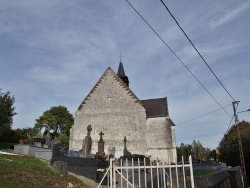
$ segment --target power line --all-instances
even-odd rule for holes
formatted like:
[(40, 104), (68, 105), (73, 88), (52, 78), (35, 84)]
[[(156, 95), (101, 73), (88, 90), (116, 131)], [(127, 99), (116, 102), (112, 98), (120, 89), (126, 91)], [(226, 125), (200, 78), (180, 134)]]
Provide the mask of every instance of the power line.
[[(234, 118), (234, 116), (232, 116), (231, 120), (227, 129), (226, 133), (224, 134), (227, 134), (230, 128), (232, 121)], [(236, 109), (237, 111), (238, 106), (237, 104)]]
[(177, 55), (169, 46), (160, 36), (152, 27), (142, 16), (132, 5), (128, 0), (126, 0), (126, 1), (130, 6), (141, 18), (150, 28), (158, 37), (168, 48), (174, 55), (182, 64), (188, 71), (199, 83), (205, 90), (213, 99), (223, 110), (231, 119), (231, 116), (229, 114), (222, 106), (214, 97), (206, 88), (199, 80), (191, 71), (184, 63)]
[(234, 118), (234, 116), (232, 116), (231, 120), (227, 129), (226, 133), (224, 134), (227, 134), (231, 125), (232, 121)]
[(208, 113), (195, 118), (190, 119), (176, 124), (177, 125), (185, 123), (198, 119), (206, 116), (221, 110), (227, 107), (233, 105), (231, 104), (228, 105), (222, 108), (216, 110)]
[(209, 69), (218, 81), (220, 84), (232, 99), (234, 102), (235, 100), (225, 87), (216, 75), (211, 68), (207, 63), (203, 57), (193, 43), (187, 35), (183, 29), (177, 21), (166, 5), (162, 0), (160, 0), (167, 10), (173, 19), (174, 19), (176, 23), (182, 31), (191, 44), (198, 54)]

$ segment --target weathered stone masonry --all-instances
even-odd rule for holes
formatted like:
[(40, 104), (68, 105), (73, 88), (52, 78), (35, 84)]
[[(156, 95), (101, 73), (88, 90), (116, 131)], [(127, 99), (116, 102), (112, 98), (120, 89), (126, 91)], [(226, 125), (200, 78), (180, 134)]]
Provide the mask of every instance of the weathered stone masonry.
[[(70, 149), (81, 149), (83, 141), (87, 133), (87, 126), (91, 125), (93, 130), (92, 130), (91, 135), (93, 143), (92, 148), (92, 153), (97, 153), (97, 143), (99, 139), (99, 134), (102, 130), (104, 134), (105, 146), (105, 153), (109, 154), (111, 153), (118, 157), (122, 156), (124, 144), (123, 141), (125, 135), (127, 139), (127, 149), (133, 154), (140, 154), (145, 155), (149, 154), (153, 157), (164, 157), (169, 156), (173, 158), (176, 152), (175, 146), (174, 129), (174, 125), (168, 115), (167, 102), (166, 98), (146, 100), (142, 101), (138, 99), (136, 95), (132, 92), (128, 86), (128, 79), (125, 74), (122, 64), (121, 63), (117, 74), (110, 68), (107, 69), (94, 87), (80, 105), (75, 115), (75, 121), (70, 133)], [(118, 77), (119, 73), (122, 77)]]

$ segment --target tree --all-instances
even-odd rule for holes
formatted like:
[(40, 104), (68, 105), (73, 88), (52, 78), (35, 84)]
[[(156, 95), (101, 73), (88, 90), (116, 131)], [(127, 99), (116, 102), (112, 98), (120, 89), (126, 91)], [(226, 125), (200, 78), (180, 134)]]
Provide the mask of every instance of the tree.
[[(206, 147), (208, 148), (204, 148), (204, 156), (206, 159), (210, 159), (212, 157), (213, 158), (214, 158), (213, 153), (214, 155), (214, 150), (211, 152), (210, 148)], [(216, 152), (216, 151), (215, 150), (215, 152)], [(213, 156), (211, 156), (211, 155), (212, 155)]]
[(23, 138), (28, 138), (28, 133), (32, 138), (36, 138), (40, 137), (40, 130), (39, 132), (38, 128), (33, 128), (28, 127), (24, 128), (18, 128), (14, 130), (17, 138), (15, 139), (18, 141)]
[[(240, 166), (240, 157), (238, 141), (237, 133), (237, 129), (236, 125), (233, 125), (230, 129), (224, 136), (221, 141), (218, 147), (218, 149), (220, 153), (220, 161), (224, 162), (228, 165), (233, 166)], [(249, 162), (250, 154), (250, 122), (243, 121), (238, 124), (241, 136), (242, 145), (246, 170), (247, 174), (250, 174), (250, 160)]]
[(39, 128), (40, 130), (44, 127), (45, 127), (49, 126), (54, 132), (57, 136), (59, 133), (63, 133), (69, 136), (70, 129), (73, 124), (74, 121), (73, 116), (67, 109), (66, 107), (59, 105), (61, 106), (56, 106), (52, 107), (48, 110), (45, 111), (42, 116), (41, 116), (37, 119), (36, 120), (35, 128)]
[(192, 143), (193, 155), (194, 159), (198, 159), (201, 160), (207, 157), (205, 157), (206, 148), (203, 148), (203, 146), (198, 139), (197, 143), (194, 139)]
[(211, 152), (211, 149), (207, 147), (208, 148), (203, 147), (202, 143), (198, 140), (198, 141), (193, 140), (192, 144), (187, 144), (181, 143), (180, 147), (177, 147), (177, 156), (178, 161), (180, 161), (183, 155), (184, 160), (188, 160), (188, 158), (191, 154), (193, 160), (197, 159), (195, 160), (200, 159), (198, 160), (207, 159), (207, 160), (210, 159), (212, 156), (214, 159), (214, 152)]
[(9, 91), (4, 93), (1, 92), (2, 90), (0, 89), (0, 140), (3, 141), (8, 141), (5, 139), (9, 138), (6, 136), (13, 130), (11, 130), (13, 122), (13, 116), (17, 114), (15, 111), (15, 107), (13, 106), (15, 101), (15, 100), (14, 96), (10, 96), (10, 92)]
[(190, 155), (191, 155), (193, 159), (194, 157), (193, 146), (189, 144), (187, 144), (181, 143), (180, 147), (177, 147), (177, 160), (180, 161), (182, 160), (182, 155), (184, 159), (184, 160), (188, 160)]
[(58, 140), (60, 140), (62, 144), (66, 145), (67, 147), (69, 144), (69, 137), (65, 134), (61, 134), (58, 138)]

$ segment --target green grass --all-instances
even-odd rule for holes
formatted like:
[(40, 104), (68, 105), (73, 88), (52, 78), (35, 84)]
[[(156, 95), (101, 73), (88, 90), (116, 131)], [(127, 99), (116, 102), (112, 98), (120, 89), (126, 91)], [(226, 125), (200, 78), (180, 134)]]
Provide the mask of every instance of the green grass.
[(67, 187), (68, 183), (72, 183), (75, 187), (79, 187), (88, 188), (88, 186), (75, 177), (68, 175), (63, 176), (55, 172), (45, 163), (33, 157), (27, 156), (4, 155), (0, 155), (0, 188), (8, 188), (12, 187), (17, 188), (27, 188), (31, 187), (33, 188), (48, 187), (52, 188)]
[(51, 169), (42, 162), (33, 157), (26, 156), (24, 157), (18, 158), (20, 157), (12, 156), (13, 157), (6, 155), (0, 155), (0, 166), (4, 168), (11, 168), (15, 170), (22, 170), (24, 169), (28, 171), (33, 171), (38, 169), (44, 171), (50, 171)]

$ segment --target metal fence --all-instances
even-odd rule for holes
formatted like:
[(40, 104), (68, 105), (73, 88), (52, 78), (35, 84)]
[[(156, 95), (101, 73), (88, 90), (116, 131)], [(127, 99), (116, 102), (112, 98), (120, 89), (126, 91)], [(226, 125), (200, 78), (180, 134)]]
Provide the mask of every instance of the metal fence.
[(177, 164), (177, 161), (171, 164), (170, 159), (166, 160), (157, 160), (155, 163), (151, 161), (147, 161), (146, 158), (142, 159), (134, 160), (133, 159), (129, 160), (127, 159), (118, 161), (111, 159), (109, 168), (106, 171), (98, 187), (99, 188), (104, 181), (106, 180), (107, 187), (114, 188), (121, 188), (125, 187), (130, 188), (176, 188), (183, 187), (185, 188), (190, 187), (194, 188), (194, 180), (193, 176), (192, 159), (190, 155), (188, 163), (187, 165), (185, 161), (184, 163), (183, 156), (181, 164)]

